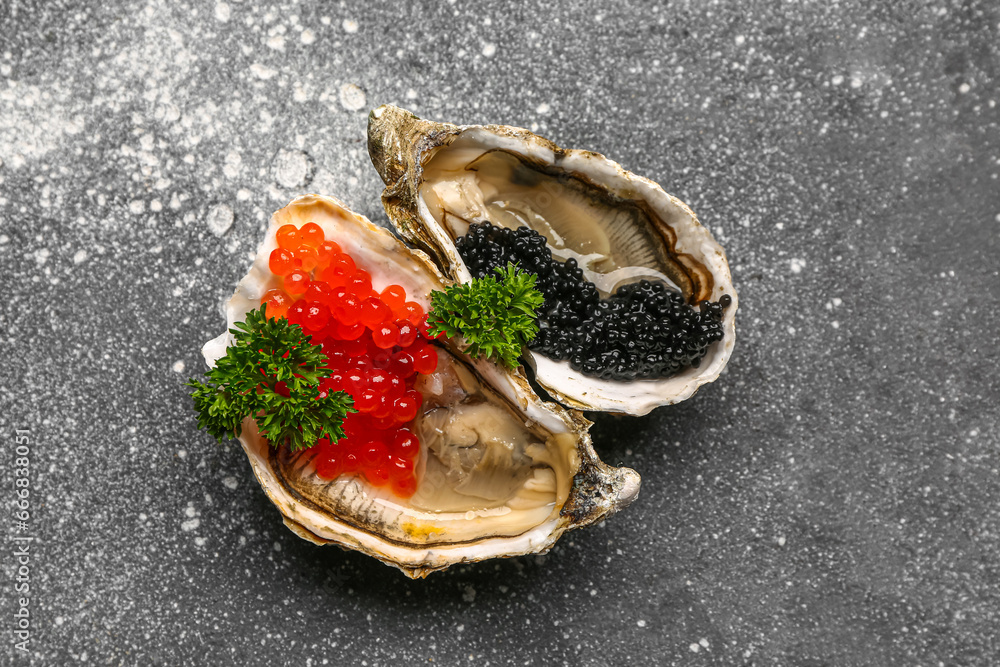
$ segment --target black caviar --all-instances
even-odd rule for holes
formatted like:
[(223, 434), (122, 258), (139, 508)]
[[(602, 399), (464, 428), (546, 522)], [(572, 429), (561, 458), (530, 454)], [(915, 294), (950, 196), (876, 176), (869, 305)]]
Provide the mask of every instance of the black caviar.
[(602, 299), (595, 285), (583, 278), (583, 272), (574, 259), (561, 262), (554, 260), (543, 236), (527, 227), (512, 230), (483, 223), (471, 224), (468, 233), (455, 241), (459, 252), (473, 277), (480, 278), (511, 261), (537, 277), (536, 284), (546, 299), (538, 313), (540, 330), (529, 346), (533, 351), (558, 360), (569, 360), (572, 368), (589, 376), (618, 380), (653, 379), (669, 377), (688, 367), (698, 367), (710, 344), (723, 338), (722, 319), (724, 310), (732, 300), (725, 294), (716, 302), (703, 301), (699, 311), (688, 305), (681, 294), (661, 284), (645, 280), (619, 287), (613, 295)]

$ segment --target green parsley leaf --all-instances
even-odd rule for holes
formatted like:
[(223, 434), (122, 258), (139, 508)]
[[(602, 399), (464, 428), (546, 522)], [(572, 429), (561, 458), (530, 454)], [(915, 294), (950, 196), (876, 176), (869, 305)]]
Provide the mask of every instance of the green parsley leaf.
[(544, 296), (535, 288), (536, 276), (522, 271), (511, 262), (504, 268), (498, 267), (494, 269), (498, 277), (487, 275), (468, 284), (448, 286), (444, 292), (431, 291), (431, 308), (427, 319), (431, 335), (442, 333), (450, 337), (461, 335), (468, 345), (467, 353), (476, 356), (484, 356), (511, 368), (516, 367), (523, 346), (533, 340), (538, 331), (536, 310), (544, 303)]
[(292, 451), (313, 446), (318, 439), (326, 437), (334, 442), (344, 437), (342, 423), (348, 412), (355, 412), (351, 396), (344, 391), (328, 392), (320, 389), (320, 380), (327, 375), (326, 358), (320, 345), (312, 345), (300, 326), (289, 324), (286, 318), (267, 319), (265, 304), (258, 310), (247, 313), (245, 320), (230, 330), (234, 339), (227, 352), (206, 375), (207, 383), (192, 379), (185, 385), (191, 388), (199, 425), (219, 440), (241, 435), (243, 418), (250, 416), (255, 418), (260, 433), (275, 447), (286, 442)]

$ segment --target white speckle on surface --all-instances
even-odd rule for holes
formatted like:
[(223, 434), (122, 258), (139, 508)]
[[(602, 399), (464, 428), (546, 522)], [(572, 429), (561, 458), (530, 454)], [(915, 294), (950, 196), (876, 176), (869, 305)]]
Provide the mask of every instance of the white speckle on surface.
[(485, 43), (482, 49), (482, 55), (485, 57), (492, 57), (496, 52), (496, 45), (492, 43)]
[(254, 63), (250, 65), (251, 72), (258, 78), (262, 80), (268, 80), (274, 77), (277, 73), (277, 71), (259, 63)]
[(794, 336), (796, 333), (796, 328), (792, 326), (788, 326), (787, 329), (788, 334)]
[(345, 32), (352, 34), (357, 32), (359, 27), (357, 21), (350, 19), (344, 19), (342, 23), (342, 27)]
[(300, 35), (300, 40), (302, 44), (307, 45), (311, 45), (315, 43), (316, 39), (316, 35), (312, 30), (307, 28), (302, 31)]
[(142, 214), (145, 210), (145, 202), (142, 200), (132, 200), (129, 205), (129, 210), (133, 215), (137, 215)]
[(223, 478), (222, 482), (225, 487), (231, 490), (235, 490), (238, 486), (238, 482), (236, 478), (231, 476), (226, 476), (228, 477)]
[(860, 88), (862, 85), (862, 81), (860, 78), (856, 77), (852, 77), (850, 84), (850, 87), (856, 89), (856, 88)]
[(270, 49), (278, 51), (284, 51), (285, 47), (285, 38), (283, 34), (278, 34), (272, 36), (267, 39), (266, 44)]
[(87, 250), (80, 249), (74, 254), (73, 258), (74, 264), (80, 264), (86, 260), (88, 256)]
[(226, 155), (223, 170), (223, 174), (230, 178), (235, 178), (239, 176), (242, 163), (242, 157), (240, 153), (234, 150), (230, 150)]
[(794, 258), (790, 260), (790, 268), (791, 272), (796, 274), (801, 273), (802, 269), (805, 267), (806, 263), (803, 259)]
[(786, 541), (786, 537), (784, 536), (779, 536), (777, 539), (777, 544), (782, 547), (785, 545)]
[(177, 360), (172, 366), (172, 370), (176, 373), (182, 373), (185, 368), (185, 364), (183, 360)]
[(701, 648), (700, 644), (696, 643), (691, 643), (689, 646), (689, 650), (694, 653), (699, 653), (701, 649)]
[(194, 540), (196, 546), (204, 546), (207, 540), (207, 538), (203, 537), (195, 537)]
[(231, 227), (234, 221), (234, 212), (227, 204), (217, 204), (210, 209), (206, 218), (206, 223), (210, 231), (217, 237), (224, 235)]
[(647, 627), (646, 626), (646, 621), (642, 619), (638, 620), (637, 621), (637, 626), (641, 628)]
[(841, 85), (844, 81), (844, 77), (841, 75), (835, 75), (831, 80), (832, 85), (837, 86)]
[(160, 212), (163, 207), (161, 200), (155, 199), (150, 202), (150, 210), (154, 212)]
[(708, 640), (706, 639), (708, 638), (703, 638), (699, 640), (699, 644), (704, 648), (708, 649), (710, 645)]
[(411, 88), (406, 91), (406, 98), (409, 100), (415, 100), (418, 96), (417, 90)]
[(746, 40), (745, 41), (745, 36), (741, 35), (737, 35), (735, 38), (735, 43), (738, 47), (744, 44)]
[(224, 2), (218, 2), (215, 7), (214, 14), (216, 19), (221, 22), (225, 22), (229, 20), (231, 16), (230, 6)]
[(548, 114), (551, 110), (551, 106), (547, 103), (542, 103), (536, 107), (536, 112), (540, 114)]
[(51, 256), (51, 252), (46, 248), (42, 248), (34, 252), (34, 258), (36, 262), (39, 266), (44, 265), (49, 257)]
[(302, 151), (296, 150), (281, 150), (275, 158), (272, 167), (272, 171), (275, 181), (280, 185), (286, 188), (298, 188), (307, 184), (312, 171), (312, 161), (308, 155)]
[(831, 323), (831, 327), (835, 329), (839, 329), (840, 325), (841, 324), (837, 321), (832, 321)]
[[(0, 234), (0, 245), (9, 243), (10, 239), (9, 235), (4, 234)], [(998, 215), (998, 221), (1000, 221), (1000, 215)]]
[(959, 93), (964, 94), (968, 93), (970, 91), (971, 87), (968, 83), (961, 83), (958, 89)]
[(365, 91), (357, 85), (352, 83), (346, 83), (341, 86), (339, 93), (339, 99), (342, 106), (349, 111), (357, 111), (363, 109), (367, 104)]
[(181, 527), (183, 531), (188, 532), (192, 531), (198, 528), (200, 524), (200, 518), (193, 518), (186, 521), (182, 522)]

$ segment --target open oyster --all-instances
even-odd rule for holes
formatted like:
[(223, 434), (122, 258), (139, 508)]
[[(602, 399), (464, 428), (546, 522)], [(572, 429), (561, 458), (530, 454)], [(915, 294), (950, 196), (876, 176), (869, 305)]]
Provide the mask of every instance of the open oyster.
[(512, 229), (527, 225), (545, 237), (555, 259), (576, 261), (585, 276), (605, 296), (624, 285), (645, 279), (678, 290), (692, 307), (706, 300), (730, 303), (721, 319), (722, 340), (712, 343), (700, 364), (667, 378), (626, 381), (599, 379), (574, 370), (568, 361), (557, 361), (529, 350), (527, 360), (534, 369), (537, 382), (551, 395), (569, 407), (644, 415), (656, 406), (676, 403), (689, 397), (703, 384), (718, 378), (732, 351), (735, 338), (734, 322), (737, 302), (724, 252), (685, 204), (662, 190), (658, 185), (593, 152), (564, 149), (524, 129), (504, 126), (459, 126), (422, 120), (397, 106), (381, 106), (369, 115), (369, 154), (387, 186), (382, 197), (387, 214), (403, 237), (432, 255), (446, 276), (467, 283), (472, 277), (456, 246), (456, 240), (466, 234), (471, 224), (483, 222)]
[[(291, 453), (284, 447), (274, 448), (259, 435), (252, 419), (246, 419), (240, 441), (264, 490), (283, 515), (285, 524), (300, 536), (317, 544), (331, 543), (365, 552), (417, 578), (458, 563), (547, 551), (564, 531), (592, 523), (629, 504), (639, 492), (639, 475), (629, 468), (609, 468), (597, 458), (587, 432), (590, 424), (581, 414), (538, 399), (523, 377), (482, 360), (471, 359), (446, 342), (438, 341), (438, 367), (415, 384), (424, 401), (412, 428), (422, 442), (416, 465), (417, 491), (408, 499), (369, 484), (360, 476), (344, 475), (329, 481), (316, 474), (316, 448)], [(371, 274), (372, 285), (377, 291), (396, 283), (426, 309), (431, 289), (443, 289), (445, 279), (422, 252), (409, 250), (393, 236), (331, 198), (311, 195), (298, 198), (274, 215), (254, 263), (226, 305), (229, 328), (259, 306), (263, 294), (280, 282), (269, 270), (268, 257), (277, 246), (276, 233), (281, 225), (314, 223)], [(223, 355), (230, 340), (228, 332), (208, 343), (202, 351), (210, 365)]]

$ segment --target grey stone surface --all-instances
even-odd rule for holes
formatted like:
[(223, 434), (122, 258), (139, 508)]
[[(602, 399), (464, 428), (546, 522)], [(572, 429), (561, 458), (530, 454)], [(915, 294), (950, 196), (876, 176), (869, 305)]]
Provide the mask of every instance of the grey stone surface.
[[(2, 335), (0, 495), (9, 532), (1, 558), (3, 664), (546, 665), (991, 665), (1000, 661), (1000, 496), (998, 416), (1000, 344), (1000, 6), (991, 1), (562, 3), (444, 2), (59, 2), (0, 0), (0, 262)], [(308, 545), (284, 528), (235, 443), (219, 446), (197, 429), (182, 382), (203, 369), (198, 347), (223, 328), (220, 306), (247, 267), (269, 214), (299, 192), (327, 191), (383, 224), (379, 182), (363, 143), (367, 109), (388, 101), (433, 119), (523, 125), (566, 146), (600, 151), (687, 201), (727, 249), (741, 298), (736, 352), (725, 374), (689, 401), (638, 419), (595, 418), (594, 443), (605, 461), (635, 467), (645, 479), (640, 500), (602, 526), (567, 535), (549, 555), (462, 567), (415, 582), (361, 555)], [(15, 650), (15, 536), (30, 536), (30, 655)], [(24, 532), (14, 524), (15, 429), (30, 430), (31, 517)]]

